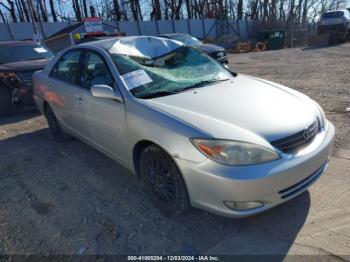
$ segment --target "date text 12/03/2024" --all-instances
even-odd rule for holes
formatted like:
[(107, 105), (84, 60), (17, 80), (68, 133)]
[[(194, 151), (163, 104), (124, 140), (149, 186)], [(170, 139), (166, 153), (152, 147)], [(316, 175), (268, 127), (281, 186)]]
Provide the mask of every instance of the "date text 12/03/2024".
[(199, 256), (128, 256), (127, 259), (129, 261), (218, 261), (220, 260), (219, 257), (215, 256), (211, 256), (203, 255), (204, 256), (197, 255)]

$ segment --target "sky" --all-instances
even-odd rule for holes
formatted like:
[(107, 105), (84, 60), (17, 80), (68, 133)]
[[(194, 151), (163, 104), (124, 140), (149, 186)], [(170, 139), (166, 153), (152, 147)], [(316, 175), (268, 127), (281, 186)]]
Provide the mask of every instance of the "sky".
[[(70, 0), (57, 0), (55, 1), (56, 11), (59, 13), (63, 12), (64, 16), (67, 18), (74, 19), (74, 13), (72, 7), (72, 1)], [(142, 7), (143, 11), (144, 19), (149, 21), (150, 17), (150, 13), (151, 11), (149, 5), (147, 5)], [(95, 0), (87, 0), (88, 5), (91, 3), (97, 9), (101, 8), (101, 1), (102, 3), (105, 1)], [(350, 0), (346, 0), (346, 7), (350, 8)], [(9, 16), (5, 9), (1, 6), (0, 5), (0, 9)], [(112, 5), (108, 7), (112, 9)], [(99, 10), (95, 10), (97, 11), (97, 16)], [(5, 0), (0, 0), (0, 2), (1, 2)], [(151, 1), (147, 1), (148, 4)], [(123, 0), (119, 1), (122, 2), (122, 1)], [(248, 1), (246, 0), (245, 0), (243, 1)]]

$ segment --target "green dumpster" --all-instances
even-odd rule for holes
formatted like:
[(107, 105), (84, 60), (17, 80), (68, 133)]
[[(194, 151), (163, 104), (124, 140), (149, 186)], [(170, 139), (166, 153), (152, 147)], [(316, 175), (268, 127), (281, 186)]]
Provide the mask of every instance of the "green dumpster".
[(258, 33), (257, 40), (259, 42), (267, 42), (267, 49), (270, 50), (275, 50), (284, 48), (285, 42), (285, 30), (263, 30)]

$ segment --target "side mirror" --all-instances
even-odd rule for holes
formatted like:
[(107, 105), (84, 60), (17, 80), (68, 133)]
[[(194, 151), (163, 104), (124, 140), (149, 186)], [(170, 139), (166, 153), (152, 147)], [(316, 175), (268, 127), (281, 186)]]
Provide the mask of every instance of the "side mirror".
[(102, 98), (114, 100), (119, 102), (123, 102), (123, 100), (120, 94), (116, 93), (113, 89), (113, 88), (107, 85), (93, 85), (90, 89), (91, 95), (94, 97), (98, 98)]

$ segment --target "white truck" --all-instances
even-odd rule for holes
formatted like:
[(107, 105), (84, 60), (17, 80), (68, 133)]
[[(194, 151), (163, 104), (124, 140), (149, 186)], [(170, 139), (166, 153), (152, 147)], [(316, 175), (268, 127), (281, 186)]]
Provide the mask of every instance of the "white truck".
[(328, 44), (335, 44), (346, 40), (350, 35), (350, 13), (349, 9), (341, 9), (339, 10), (329, 11), (322, 14), (321, 18), (318, 25), (318, 35), (328, 35)]

